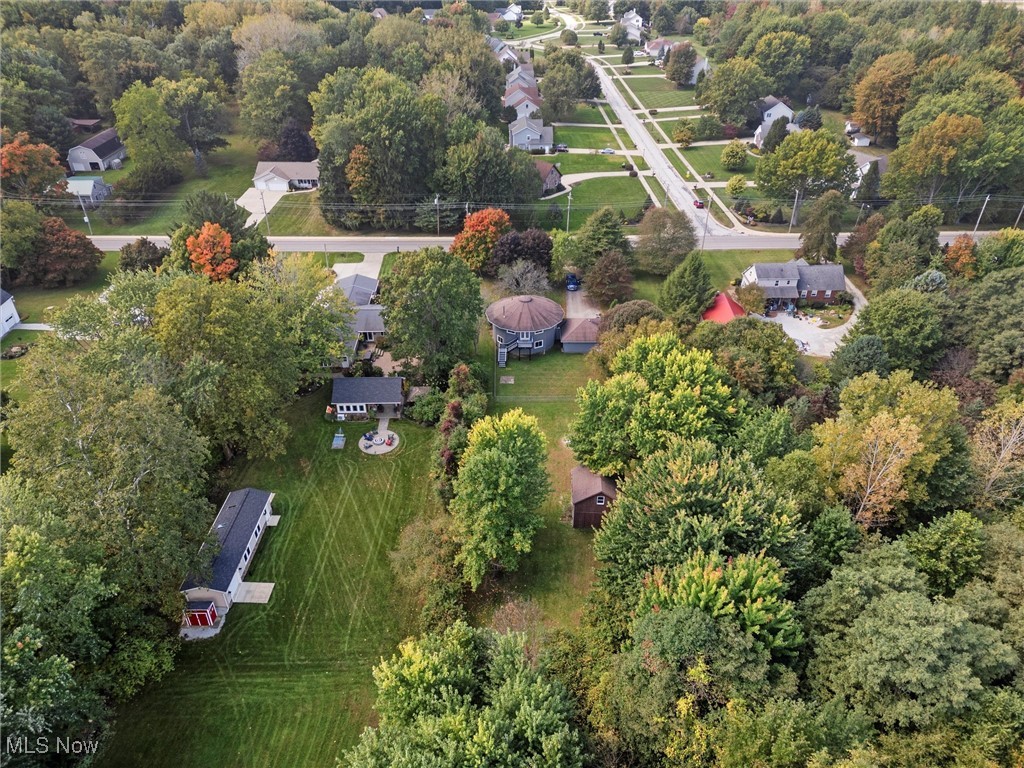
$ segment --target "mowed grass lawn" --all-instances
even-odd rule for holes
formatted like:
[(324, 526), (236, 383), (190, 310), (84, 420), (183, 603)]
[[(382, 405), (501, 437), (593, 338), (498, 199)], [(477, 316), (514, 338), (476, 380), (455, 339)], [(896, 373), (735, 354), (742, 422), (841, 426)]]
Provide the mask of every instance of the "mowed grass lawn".
[(614, 139), (613, 131), (606, 127), (575, 127), (555, 126), (554, 131), (554, 139), (555, 143), (565, 144), (572, 148), (602, 149), (608, 147), (615, 149), (619, 148), (618, 142)]
[(568, 355), (556, 350), (530, 360), (510, 360), (505, 370), (496, 368), (492, 335), (486, 330), (481, 333), (478, 360), (493, 376), (513, 376), (514, 384), (497, 384), (490, 412), (499, 414), (517, 407), (536, 417), (547, 440), (548, 458), (547, 470), (553, 490), (541, 509), (545, 524), (537, 535), (532, 552), (527, 555), (516, 572), (497, 581), (491, 589), (471, 600), (472, 612), (479, 622), (486, 623), (494, 609), (512, 598), (530, 598), (538, 603), (545, 627), (569, 627), (577, 623), (593, 578), (595, 563), (592, 548), (593, 534), (589, 531), (573, 529), (566, 516), (570, 508), (570, 470), (577, 463), (564, 441), (575, 410), (575, 392), (591, 378), (601, 378), (600, 373), (586, 355)]
[(680, 89), (672, 82), (663, 77), (631, 77), (626, 79), (629, 88), (646, 109), (659, 109), (672, 107), (695, 106), (695, 101), (693, 88)]
[(573, 113), (560, 122), (571, 123), (577, 123), (601, 125), (606, 125), (602, 110), (596, 105), (592, 105), (580, 103), (576, 108)]
[[(570, 216), (570, 230), (575, 231), (598, 209), (609, 206), (617, 210), (628, 220), (638, 219), (647, 195), (638, 178), (626, 176), (585, 180), (573, 186)], [(557, 206), (560, 210), (558, 229), (565, 226), (565, 214), (568, 203), (568, 195), (562, 195), (554, 199), (536, 204), (539, 215), (546, 216), (551, 206)]]
[(47, 315), (51, 308), (61, 308), (73, 297), (81, 295), (96, 295), (106, 287), (109, 276), (118, 268), (119, 251), (105, 252), (96, 273), (91, 279), (70, 287), (52, 288), (28, 287), (20, 287), (13, 290), (16, 305), (22, 322), (33, 323), (47, 322)]
[(521, 27), (512, 26), (509, 32), (501, 36), (502, 39), (509, 40), (518, 40), (543, 34), (552, 31), (560, 26), (560, 21), (553, 16), (550, 20), (540, 25), (535, 25), (527, 18)]
[(626, 159), (621, 155), (579, 154), (560, 153), (555, 160), (560, 170), (563, 175), (575, 173), (596, 172), (609, 172), (622, 171), (622, 165)]
[[(719, 290), (726, 290), (733, 280), (740, 277), (743, 270), (755, 263), (778, 261), (789, 261), (792, 257), (792, 250), (726, 250), (722, 251), (704, 250), (703, 259), (714, 287)], [(663, 277), (646, 273), (638, 273), (634, 278), (634, 299), (642, 299), (657, 303), (661, 285), (665, 281)]]
[[(308, 192), (299, 192), (285, 195), (270, 211), (267, 218), (272, 235), (317, 236), (343, 236), (345, 233), (327, 223), (322, 216), (319, 206), (319, 190)], [(265, 223), (261, 222), (260, 227), (266, 232)]]
[(242, 462), (223, 483), (230, 488), (253, 486), (275, 491), (274, 511), (282, 516), (280, 525), (268, 531), (246, 579), (276, 583), (269, 605), (237, 604), (231, 610), (224, 629), (215, 639), (183, 644), (173, 671), (120, 710), (116, 731), (105, 745), (97, 765), (107, 768), (269, 767), (296, 768), (332, 766), (373, 717), (372, 666), (395, 652), (396, 644), (415, 631), (416, 611), (396, 597), (388, 557), (404, 524), (434, 503), (429, 476), (431, 430), (403, 420), (392, 424), (402, 441), (399, 450), (386, 456), (366, 456), (357, 447), (358, 436), (367, 429), (368, 422), (345, 423), (346, 449), (332, 452), (329, 443), (337, 425), (322, 420), (330, 390), (326, 387), (292, 405), (285, 414), (293, 430), (283, 455), (271, 460)]
[[(257, 162), (256, 147), (253, 141), (239, 133), (233, 133), (226, 136), (230, 146), (210, 154), (208, 158), (208, 172), (206, 177), (197, 177), (189, 157), (181, 156), (186, 180), (152, 196), (152, 200), (137, 205), (129, 220), (123, 224), (112, 224), (105, 222), (101, 209), (90, 213), (93, 231), (96, 235), (121, 234), (150, 234), (157, 235), (168, 234), (172, 226), (177, 222), (182, 199), (189, 194), (204, 189), (225, 194), (236, 200), (245, 190), (252, 186), (252, 178)], [(88, 231), (80, 212), (69, 211), (65, 215), (68, 225), (83, 231)]]
[(747, 153), (747, 162), (743, 170), (731, 171), (724, 168), (721, 163), (721, 154), (726, 144), (716, 145), (692, 146), (682, 150), (683, 155), (699, 174), (710, 172), (714, 174), (716, 181), (726, 181), (736, 175), (742, 175), (748, 180), (753, 180), (755, 166), (759, 159)]

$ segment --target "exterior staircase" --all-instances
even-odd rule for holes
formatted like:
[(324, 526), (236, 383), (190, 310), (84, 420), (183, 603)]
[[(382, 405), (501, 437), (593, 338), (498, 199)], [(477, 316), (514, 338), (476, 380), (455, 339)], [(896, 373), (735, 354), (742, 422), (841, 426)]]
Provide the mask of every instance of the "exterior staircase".
[(497, 360), (499, 368), (506, 368), (507, 363), (508, 352), (518, 348), (518, 339), (507, 344), (499, 344), (497, 350)]

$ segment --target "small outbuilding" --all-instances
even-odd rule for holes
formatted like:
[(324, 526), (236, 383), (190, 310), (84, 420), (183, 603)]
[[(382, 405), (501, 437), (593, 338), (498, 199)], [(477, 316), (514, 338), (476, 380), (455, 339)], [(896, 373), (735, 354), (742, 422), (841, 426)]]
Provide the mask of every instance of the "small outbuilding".
[(13, 295), (4, 289), (0, 289), (0, 338), (2, 338), (17, 325), (21, 322)]
[(536, 354), (544, 354), (554, 346), (564, 315), (562, 306), (548, 298), (534, 295), (518, 295), (496, 301), (487, 307), (485, 315), (492, 328), (497, 349), (498, 367), (505, 367), (509, 353), (514, 351), (519, 359), (525, 355), (529, 358)]
[(850, 138), (852, 145), (858, 147), (868, 147), (871, 143), (871, 137), (861, 132), (858, 132), (851, 135)]
[(714, 301), (710, 307), (702, 314), (702, 320), (725, 324), (732, 320), (746, 315), (746, 311), (729, 294), (720, 292), (716, 296)]
[(220, 509), (211, 529), (219, 545), (219, 550), (212, 562), (212, 577), (208, 579), (191, 575), (181, 585), (181, 592), (185, 595), (186, 605), (182, 621), (182, 627), (219, 627), (238, 596), (239, 587), (251, 564), (252, 558), (267, 528), (271, 524), (273, 492), (250, 488), (230, 492)]
[(534, 164), (541, 180), (541, 197), (546, 196), (557, 191), (561, 185), (562, 174), (557, 165), (541, 160), (534, 160)]
[(572, 527), (576, 528), (600, 527), (609, 504), (615, 500), (617, 492), (614, 480), (596, 474), (580, 464), (571, 470)]
[(72, 171), (104, 171), (119, 166), (120, 161), (124, 160), (127, 155), (126, 148), (119, 138), (115, 128), (109, 128), (91, 136), (80, 144), (70, 149), (68, 153), (68, 164)]
[(562, 326), (560, 335), (563, 353), (569, 353), (580, 354), (588, 352), (596, 345), (598, 339), (600, 318), (567, 318)]
[(113, 189), (112, 185), (105, 183), (101, 176), (75, 176), (67, 180), (67, 193), (75, 196), (81, 205), (87, 208), (95, 207), (109, 196)]
[(391, 377), (338, 377), (333, 380), (331, 404), (336, 421), (382, 417), (401, 418), (403, 402), (403, 377)]

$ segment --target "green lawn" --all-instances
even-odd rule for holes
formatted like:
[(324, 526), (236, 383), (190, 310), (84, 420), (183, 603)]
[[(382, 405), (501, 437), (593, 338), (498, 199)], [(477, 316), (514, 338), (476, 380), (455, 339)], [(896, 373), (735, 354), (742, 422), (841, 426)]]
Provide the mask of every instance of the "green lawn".
[(57, 288), (22, 287), (14, 290), (15, 300), (22, 322), (38, 323), (47, 321), (47, 311), (51, 308), (62, 308), (73, 296), (97, 294), (106, 286), (109, 275), (117, 269), (119, 251), (105, 252), (96, 274), (89, 280), (71, 287)]
[(434, 431), (402, 421), (392, 425), (402, 440), (400, 449), (386, 457), (361, 454), (356, 442), (367, 422), (344, 424), (349, 445), (342, 451), (331, 451), (330, 439), (337, 425), (322, 421), (330, 390), (325, 388), (291, 406), (285, 414), (293, 429), (282, 456), (267, 461), (242, 461), (223, 482), (226, 487), (256, 486), (274, 491), (280, 525), (268, 531), (247, 579), (276, 582), (269, 605), (235, 604), (216, 639), (184, 644), (173, 671), (121, 710), (117, 728), (96, 764), (109, 768), (116, 766), (248, 768), (253, 765), (311, 767), (331, 766), (373, 718), (371, 710), (374, 694), (371, 669), (384, 656), (390, 656), (401, 639), (413, 632), (416, 613), (397, 599), (387, 556), (405, 522), (435, 504), (428, 472)]
[(714, 181), (726, 181), (736, 175), (742, 175), (748, 180), (753, 180), (757, 158), (747, 154), (747, 163), (744, 169), (740, 171), (731, 171), (724, 168), (721, 163), (721, 153), (726, 145), (691, 146), (682, 151), (687, 160), (700, 175), (709, 172), (714, 174)]
[(664, 189), (662, 185), (655, 176), (646, 176), (645, 178), (648, 184), (651, 188), (654, 194), (654, 197), (664, 205), (673, 205), (669, 202), (667, 202), (667, 197)]
[(330, 225), (324, 220), (319, 207), (319, 191), (312, 191), (287, 195), (276, 204), (267, 216), (272, 235), (319, 236), (343, 236), (344, 232)]
[[(558, 155), (556, 161), (562, 174), (610, 171), (622, 171), (621, 166), (625, 160), (622, 155), (580, 154), (573, 154), (563, 153)], [(643, 158), (637, 158), (638, 162)]]
[(791, 260), (793, 256), (792, 250), (762, 249), (755, 250), (728, 250), (716, 251), (706, 250), (703, 255), (713, 285), (721, 290), (727, 287), (731, 281), (740, 277), (743, 270), (754, 263)]
[(612, 129), (605, 127), (601, 128), (595, 127), (563, 127), (555, 126), (554, 131), (554, 142), (565, 144), (572, 148), (580, 148), (601, 149), (607, 147), (618, 149), (618, 144), (614, 139)]
[(401, 252), (391, 252), (384, 255), (382, 262), (380, 273), (380, 278), (390, 274), (397, 262), (402, 256)]
[(574, 529), (562, 518), (570, 507), (569, 472), (577, 462), (563, 441), (575, 409), (575, 391), (591, 378), (599, 378), (600, 374), (585, 355), (570, 355), (555, 351), (531, 360), (510, 360), (506, 369), (495, 368), (493, 339), (486, 330), (481, 335), (477, 360), (493, 375), (514, 377), (514, 384), (495, 384), (497, 395), (492, 401), (491, 413), (501, 413), (517, 407), (536, 417), (546, 437), (549, 457), (547, 470), (554, 490), (540, 510), (546, 522), (538, 534), (532, 552), (524, 558), (517, 572), (499, 582), (496, 591), (477, 597), (470, 606), (477, 621), (486, 622), (494, 608), (510, 598), (529, 598), (535, 600), (541, 609), (544, 623), (549, 627), (568, 627), (576, 624), (593, 577), (595, 563), (592, 551), (592, 532)]
[(524, 21), (522, 27), (517, 28), (513, 26), (508, 33), (501, 36), (504, 40), (517, 40), (540, 35), (550, 32), (559, 27), (560, 23), (557, 18), (553, 17), (542, 25), (535, 25), (528, 19)]
[[(619, 211), (629, 220), (638, 219), (647, 195), (638, 178), (624, 176), (594, 179), (583, 181), (573, 187), (570, 217), (570, 230), (573, 231), (579, 228), (592, 213), (605, 206), (610, 206)], [(565, 227), (565, 213), (568, 202), (568, 195), (562, 195), (552, 200), (539, 203), (536, 209), (539, 216), (546, 217), (551, 206), (558, 206), (560, 212), (557, 220), (544, 225), (559, 228)]]
[(606, 124), (600, 108), (596, 105), (592, 105), (580, 103), (572, 114), (560, 122), (569, 123), (580, 123), (602, 125)]
[[(190, 193), (203, 189), (224, 193), (235, 199), (252, 185), (252, 177), (257, 163), (256, 148), (253, 141), (238, 133), (227, 135), (229, 146), (211, 154), (208, 159), (208, 175), (204, 178), (197, 177), (191, 164), (183, 155), (182, 161), (186, 169), (184, 181), (163, 191), (157, 195), (163, 202), (137, 206), (130, 220), (123, 224), (111, 224), (104, 221), (101, 208), (90, 216), (94, 234), (100, 235), (117, 234), (167, 234), (178, 218), (181, 200)], [(82, 231), (88, 231), (81, 215), (68, 212), (65, 217), (69, 225)]]
[[(23, 399), (26, 394), (24, 383), (19, 380), (22, 373), (24, 361), (32, 355), (31, 350), (26, 356), (10, 360), (0, 360), (0, 387), (8, 393), (14, 401)], [(45, 332), (34, 331), (14, 330), (5, 335), (2, 341), (2, 349), (6, 350), (12, 346), (24, 344), (31, 344), (38, 340)]]
[(672, 82), (662, 77), (640, 77), (627, 78), (628, 87), (646, 109), (659, 109), (672, 107), (695, 106), (694, 88), (680, 89)]

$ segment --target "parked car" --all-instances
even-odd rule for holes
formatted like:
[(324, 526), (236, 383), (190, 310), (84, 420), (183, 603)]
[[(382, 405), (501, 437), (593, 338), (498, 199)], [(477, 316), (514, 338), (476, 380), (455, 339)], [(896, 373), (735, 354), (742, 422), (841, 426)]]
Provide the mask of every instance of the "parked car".
[(555, 145), (555, 152), (568, 152), (569, 150), (568, 145), (564, 144), (559, 144)]
[(698, 200), (694, 200), (694, 204), (695, 208), (699, 209), (703, 209), (705, 206), (704, 202), (702, 200), (696, 199)]
[(607, 147), (603, 149), (598, 153), (605, 155), (610, 155), (615, 154), (615, 150)]
[(580, 289), (581, 283), (579, 279), (575, 273), (569, 273), (566, 278), (566, 289), (569, 291), (576, 291)]

